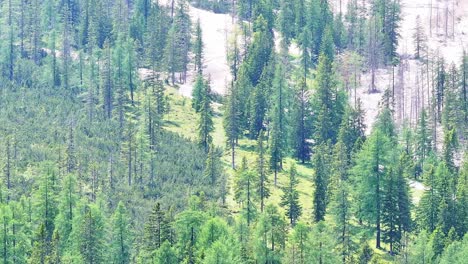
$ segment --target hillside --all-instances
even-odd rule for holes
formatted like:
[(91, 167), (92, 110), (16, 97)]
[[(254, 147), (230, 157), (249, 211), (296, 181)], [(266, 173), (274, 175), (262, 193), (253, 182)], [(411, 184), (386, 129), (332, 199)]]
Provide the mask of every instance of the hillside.
[(467, 42), (468, 4), (461, 0), (237, 0), (67, 0), (0, 0), (0, 259), (0, 263), (54, 263), (217, 264), (396, 263), (465, 264), (468, 251), (468, 143), (468, 57), (464, 52)]

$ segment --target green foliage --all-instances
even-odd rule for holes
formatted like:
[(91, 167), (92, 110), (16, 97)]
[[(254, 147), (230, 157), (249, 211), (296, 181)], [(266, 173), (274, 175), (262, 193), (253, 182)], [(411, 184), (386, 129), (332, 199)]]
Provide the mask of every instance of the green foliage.
[(283, 194), (281, 198), (281, 206), (285, 207), (286, 214), (292, 226), (295, 226), (296, 222), (302, 213), (302, 209), (299, 203), (299, 194), (296, 188), (298, 184), (298, 180), (296, 179), (297, 173), (294, 163), (291, 167), (288, 181), (288, 185), (283, 188)]

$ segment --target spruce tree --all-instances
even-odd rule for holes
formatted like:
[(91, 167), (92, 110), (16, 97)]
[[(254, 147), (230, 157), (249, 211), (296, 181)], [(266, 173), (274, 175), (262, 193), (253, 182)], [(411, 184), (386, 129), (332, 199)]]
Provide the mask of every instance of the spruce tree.
[(130, 262), (131, 252), (130, 253), (132, 237), (130, 230), (130, 225), (125, 206), (122, 202), (119, 202), (112, 217), (112, 242), (110, 246), (111, 248), (110, 250), (113, 257), (113, 262), (122, 264)]
[(305, 79), (301, 79), (296, 92), (294, 108), (294, 119), (292, 120), (294, 133), (292, 141), (293, 143), (294, 156), (303, 163), (309, 160), (311, 152), (309, 139), (310, 137), (310, 132), (311, 124), (309, 116), (310, 109), (309, 92), (307, 88), (306, 81)]
[(242, 167), (237, 171), (236, 176), (234, 188), (234, 197), (236, 201), (242, 205), (243, 209), (243, 215), (247, 222), (248, 227), (253, 220), (256, 214), (256, 210), (254, 202), (257, 198), (258, 193), (254, 191), (255, 189), (255, 183), (258, 181), (257, 176), (254, 172), (247, 167), (247, 161), (245, 156), (242, 161)]
[(230, 149), (231, 153), (231, 167), (235, 170), (235, 148), (239, 137), (241, 133), (239, 126), (241, 121), (239, 120), (240, 114), (239, 110), (240, 106), (236, 91), (236, 86), (231, 84), (228, 92), (227, 99), (224, 116), (223, 123), (224, 128), (227, 140), (227, 144)]
[(270, 144), (270, 167), (274, 172), (274, 183), (276, 187), (277, 181), (277, 177), (278, 171), (282, 169), (282, 164), (284, 156), (285, 149), (286, 121), (285, 109), (286, 105), (286, 86), (284, 72), (281, 64), (278, 64), (276, 68), (274, 81), (273, 86), (274, 100), (272, 112), (272, 121)]
[(341, 118), (343, 111), (343, 102), (337, 87), (337, 83), (334, 77), (333, 63), (334, 51), (332, 33), (331, 29), (329, 27), (325, 32), (318, 63), (315, 84), (316, 91), (315, 91), (313, 99), (314, 111), (314, 125), (316, 144), (325, 143), (330, 140), (332, 144), (336, 142), (338, 132), (338, 128), (341, 122)]
[(192, 95), (192, 108), (197, 112), (199, 112), (201, 107), (202, 102), (204, 93), (206, 88), (205, 87), (205, 82), (202, 75), (198, 74), (195, 80), (195, 82), (193, 86)]
[(258, 156), (256, 170), (257, 168), (258, 178), (257, 191), (260, 197), (260, 209), (262, 213), (265, 205), (265, 201), (270, 195), (270, 191), (267, 185), (268, 185), (269, 181), (267, 177), (267, 169), (266, 152), (264, 144), (264, 137), (263, 132), (260, 132), (260, 136), (258, 137), (257, 144), (257, 150)]
[(315, 170), (315, 174), (313, 179), (314, 185), (315, 190), (313, 196), (313, 218), (315, 222), (319, 222), (324, 220), (328, 201), (327, 202), (328, 197), (327, 196), (329, 176), (329, 158), (327, 152), (327, 145), (320, 145), (315, 148), (315, 154), (313, 159), (313, 163)]
[(194, 52), (195, 56), (194, 60), (195, 66), (195, 70), (198, 74), (202, 74), (203, 72), (203, 46), (202, 31), (200, 21), (198, 18), (195, 31), (195, 33)]
[(280, 205), (285, 208), (286, 213), (285, 214), (288, 218), (292, 227), (294, 227), (298, 219), (302, 213), (302, 208), (299, 202), (299, 194), (297, 190), (298, 181), (296, 177), (297, 177), (297, 172), (294, 164), (292, 164), (289, 175), (288, 180), (288, 184), (282, 188), (283, 192), (281, 199)]
[(212, 187), (215, 187), (217, 182), (218, 182), (222, 175), (223, 171), (221, 165), (220, 157), (218, 151), (212, 143), (209, 147), (208, 154), (206, 160), (204, 173), (204, 177), (208, 179)]
[(201, 147), (208, 153), (209, 146), (212, 142), (212, 138), (211, 134), (214, 130), (213, 118), (212, 99), (211, 89), (209, 83), (210, 82), (206, 82), (203, 89), (202, 94), (200, 108), (199, 113), (200, 115), (198, 123), (198, 142)]
[(359, 219), (365, 220), (371, 223), (375, 224), (376, 232), (376, 248), (381, 248), (382, 200), (383, 196), (382, 189), (384, 185), (384, 178), (391, 163), (392, 151), (391, 140), (377, 127), (372, 131), (371, 135), (366, 141), (362, 149), (357, 155), (356, 160), (356, 164), (352, 170), (355, 178), (356, 186), (355, 185), (359, 210), (358, 215)]

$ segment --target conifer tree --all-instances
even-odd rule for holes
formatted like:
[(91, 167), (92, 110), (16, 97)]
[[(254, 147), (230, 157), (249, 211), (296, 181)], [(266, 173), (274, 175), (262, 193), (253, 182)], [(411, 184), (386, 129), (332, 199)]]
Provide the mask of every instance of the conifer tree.
[(199, 112), (201, 107), (202, 102), (204, 93), (206, 88), (205, 87), (205, 82), (202, 75), (198, 74), (195, 80), (195, 82), (193, 86), (192, 95), (192, 108), (197, 112)]
[(304, 264), (308, 263), (308, 254), (310, 251), (310, 241), (309, 243), (311, 237), (309, 235), (310, 231), (310, 227), (302, 222), (298, 222), (294, 227), (289, 235), (289, 245), (286, 250), (284, 257), (283, 263), (291, 263)]
[(213, 110), (211, 105), (212, 101), (212, 97), (211, 90), (209, 83), (204, 83), (204, 89), (202, 93), (201, 103), (199, 111), (200, 115), (198, 123), (198, 137), (199, 135), (198, 141), (200, 146), (204, 148), (205, 152), (208, 152), (209, 145), (212, 143), (212, 138), (211, 133), (214, 129), (213, 119)]
[(296, 177), (297, 176), (297, 172), (294, 164), (292, 164), (289, 175), (288, 183), (283, 189), (283, 194), (281, 197), (281, 201), (280, 205), (285, 208), (286, 213), (285, 214), (288, 218), (290, 222), (291, 226), (295, 226), (297, 219), (301, 216), (302, 212), (302, 208), (299, 202), (299, 194), (297, 190), (298, 181)]
[(239, 127), (240, 123), (239, 119), (240, 115), (239, 108), (240, 108), (236, 87), (235, 85), (231, 84), (228, 92), (227, 99), (224, 116), (223, 123), (224, 128), (227, 140), (227, 144), (230, 149), (231, 153), (231, 167), (235, 170), (235, 148), (239, 137), (241, 133), (241, 131)]
[(356, 186), (358, 206), (360, 210), (358, 214), (359, 219), (362, 219), (374, 224), (376, 229), (376, 247), (381, 248), (382, 197), (383, 197), (382, 189), (384, 185), (384, 178), (391, 163), (392, 149), (391, 142), (386, 133), (382, 132), (381, 128), (375, 127), (370, 136), (365, 142), (363, 148), (357, 155), (356, 160), (356, 164), (353, 169), (353, 173), (356, 178)]
[(77, 214), (76, 209), (77, 200), (76, 189), (76, 181), (73, 175), (67, 175), (63, 183), (63, 187), (59, 195), (58, 210), (58, 214), (55, 220), (55, 233), (56, 231), (59, 238), (59, 250), (62, 251), (67, 247), (71, 246), (70, 236), (73, 229), (73, 223), (75, 215)]
[[(48, 244), (47, 240), (46, 235), (45, 225), (42, 223), (39, 227), (36, 236), (35, 240), (33, 243), (32, 252), (30, 257), (29, 260), (31, 263), (38, 263), (42, 264), (46, 263), (48, 251)], [(4, 249), (2, 256), (2, 261), (3, 259), (4, 263), (8, 263), (8, 260), (7, 255)], [(4, 247), (6, 241), (3, 241)]]
[(416, 18), (416, 28), (415, 26), (413, 37), (415, 45), (415, 57), (416, 59), (420, 59), (424, 53), (426, 48), (426, 44), (427, 38), (425, 34), (423, 26), (422, 26), (420, 17), (419, 14)]
[(105, 232), (106, 228), (104, 219), (98, 206), (94, 204), (84, 205), (83, 214), (79, 217), (75, 218), (75, 223), (72, 236), (76, 247), (74, 253), (75, 255), (77, 252), (82, 260), (87, 263), (102, 263), (106, 258), (106, 251)]
[(319, 222), (324, 220), (328, 201), (327, 195), (329, 176), (328, 163), (329, 159), (327, 152), (327, 145), (320, 145), (315, 148), (315, 154), (313, 160), (313, 164), (315, 168), (315, 173), (313, 181), (315, 189), (313, 197), (313, 218), (315, 222)]
[(417, 173), (420, 174), (424, 168), (426, 158), (428, 157), (432, 149), (432, 134), (428, 126), (427, 113), (425, 109), (422, 109), (420, 117), (418, 123), (416, 134), (416, 154), (418, 165), (418, 169)]
[(334, 251), (334, 241), (332, 237), (332, 233), (330, 227), (326, 225), (323, 221), (322, 221), (315, 224), (312, 228), (310, 235), (311, 237), (310, 242), (309, 263), (338, 263), (339, 259)]
[(286, 223), (279, 213), (277, 207), (273, 205), (267, 205), (265, 211), (260, 217), (255, 227), (256, 232), (255, 249), (256, 261), (263, 263), (280, 263), (281, 251), (285, 248), (286, 230)]
[(301, 79), (296, 92), (294, 108), (294, 112), (293, 127), (294, 133), (292, 141), (294, 144), (293, 148), (294, 150), (294, 156), (303, 163), (309, 160), (311, 152), (309, 140), (310, 134), (311, 121), (309, 117), (310, 108), (309, 95), (305, 79)]
[(130, 262), (131, 252), (130, 254), (130, 249), (132, 237), (130, 231), (130, 225), (125, 207), (123, 203), (119, 202), (112, 218), (112, 234), (111, 253), (113, 258), (113, 262), (122, 264)]
[(144, 251), (150, 254), (162, 246), (163, 243), (167, 242), (171, 242), (169, 236), (170, 228), (164, 213), (161, 208), (160, 203), (156, 203), (151, 212), (144, 227), (144, 248), (143, 246)]
[(46, 241), (50, 242), (52, 237), (53, 232), (55, 228), (55, 218), (57, 214), (57, 202), (56, 198), (57, 194), (56, 177), (55, 172), (49, 167), (47, 167), (45, 172), (40, 178), (37, 191), (33, 195), (34, 201), (36, 202), (35, 206), (36, 220), (39, 224), (43, 223), (45, 229)]
[(215, 185), (221, 177), (223, 172), (222, 171), (221, 163), (220, 158), (218, 151), (215, 146), (211, 144), (208, 149), (208, 153), (205, 165), (204, 176), (205, 178), (209, 179), (210, 184), (214, 187), (215, 187)]
[(247, 222), (248, 227), (253, 220), (256, 213), (256, 209), (254, 203), (257, 197), (257, 193), (254, 191), (255, 183), (257, 180), (257, 175), (247, 167), (247, 161), (245, 156), (242, 161), (242, 167), (237, 171), (236, 175), (234, 191), (234, 196), (237, 202), (241, 204), (243, 208), (244, 212), (244, 216)]
[(161, 246), (160, 248), (155, 251), (155, 262), (153, 263), (160, 264), (175, 264), (179, 263), (176, 252), (169, 242), (165, 241)]
[(427, 230), (431, 232), (435, 230), (438, 217), (438, 206), (440, 202), (440, 195), (436, 190), (436, 186), (435, 169), (433, 164), (429, 164), (426, 170), (423, 175), (424, 181), (428, 189), (423, 195), (421, 198), (417, 212), (419, 224), (422, 228)]
[(194, 60), (195, 66), (195, 70), (198, 74), (202, 74), (203, 70), (203, 48), (202, 31), (200, 21), (198, 18), (196, 26), (195, 35), (196, 38), (194, 44), (194, 52), (195, 56)]
[(256, 170), (257, 168), (258, 178), (257, 191), (260, 196), (260, 209), (262, 213), (265, 205), (265, 201), (270, 195), (270, 191), (267, 185), (268, 185), (269, 181), (267, 177), (267, 169), (266, 152), (264, 144), (264, 136), (262, 131), (261, 131), (257, 141), (257, 150), (258, 156)]
[(294, 8), (294, 4), (301, 1), (294, 1), (280, 0), (280, 8), (279, 13), (277, 18), (279, 26), (279, 30), (282, 36), (282, 46), (285, 48), (289, 48), (291, 40), (294, 36), (295, 30), (295, 16), (296, 14)]
[(272, 121), (270, 144), (270, 167), (274, 172), (274, 183), (276, 187), (277, 181), (277, 177), (278, 171), (282, 169), (282, 163), (284, 156), (285, 146), (286, 124), (286, 117), (285, 113), (286, 101), (286, 84), (284, 78), (284, 73), (281, 64), (278, 64), (276, 68), (274, 81), (273, 86), (274, 100), (272, 112)]
[(318, 64), (315, 82), (316, 88), (313, 99), (314, 111), (314, 124), (316, 144), (326, 143), (329, 139), (332, 143), (336, 142), (338, 132), (338, 128), (341, 122), (341, 116), (343, 111), (342, 100), (338, 91), (337, 83), (334, 77), (333, 63), (334, 51), (332, 33), (331, 29), (329, 28), (325, 31)]

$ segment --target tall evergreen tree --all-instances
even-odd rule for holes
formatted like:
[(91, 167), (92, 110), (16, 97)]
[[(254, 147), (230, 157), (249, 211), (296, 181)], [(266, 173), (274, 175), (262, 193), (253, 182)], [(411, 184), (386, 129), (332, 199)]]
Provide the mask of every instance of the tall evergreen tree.
[(238, 97), (236, 87), (235, 85), (231, 84), (228, 92), (227, 99), (224, 116), (223, 124), (227, 140), (227, 144), (230, 149), (231, 153), (231, 167), (235, 170), (235, 148), (239, 137), (241, 133), (241, 131), (239, 127), (240, 123), (240, 114), (239, 110), (240, 106)]
[(281, 201), (280, 205), (285, 208), (286, 214), (290, 222), (291, 226), (294, 227), (298, 219), (302, 213), (302, 208), (299, 202), (299, 194), (297, 190), (298, 181), (296, 177), (297, 176), (297, 172), (294, 164), (292, 164), (289, 175), (288, 183), (283, 189), (283, 194), (281, 197)]
[(127, 214), (126, 209), (123, 203), (119, 202), (112, 218), (112, 242), (110, 246), (111, 248), (110, 250), (113, 257), (113, 263), (129, 263), (131, 255), (130, 249), (132, 237), (130, 231), (130, 225)]
[(305, 79), (301, 79), (296, 92), (294, 110), (294, 119), (292, 120), (294, 133), (292, 141), (293, 142), (294, 156), (303, 163), (309, 160), (311, 152), (310, 148), (310, 144), (309, 140), (310, 136), (311, 121), (309, 117), (310, 108), (309, 93)]
[(382, 189), (384, 185), (384, 178), (391, 163), (392, 151), (391, 141), (386, 134), (382, 132), (380, 128), (376, 127), (364, 144), (363, 148), (357, 155), (356, 160), (356, 164), (353, 169), (353, 173), (357, 183), (356, 190), (359, 211), (358, 215), (359, 219), (365, 220), (374, 224), (376, 229), (376, 247), (381, 249), (382, 200), (383, 196)]
[(200, 109), (199, 111), (200, 115), (198, 123), (198, 137), (199, 135), (198, 141), (200, 145), (204, 148), (205, 152), (208, 152), (209, 146), (212, 142), (212, 137), (210, 133), (214, 131), (213, 116), (213, 110), (211, 105), (212, 103), (212, 96), (211, 89), (209, 83), (204, 83), (204, 89), (202, 93)]
[(277, 183), (277, 177), (278, 171), (282, 169), (282, 164), (285, 153), (286, 118), (285, 110), (286, 104), (286, 97), (287, 89), (285, 81), (285, 77), (283, 69), (280, 63), (276, 68), (274, 81), (273, 86), (274, 100), (272, 112), (272, 121), (270, 145), (270, 166), (273, 171), (275, 176), (274, 181), (275, 187)]
[(328, 201), (327, 193), (328, 189), (329, 175), (329, 158), (327, 152), (327, 145), (320, 145), (315, 148), (315, 154), (313, 160), (313, 164), (315, 168), (314, 183), (313, 208), (313, 218), (315, 222), (319, 222), (324, 220)]
[(262, 213), (265, 205), (265, 201), (270, 195), (270, 191), (267, 185), (269, 182), (267, 176), (267, 169), (266, 152), (264, 144), (264, 137), (263, 132), (260, 132), (260, 135), (257, 141), (257, 150), (258, 156), (257, 161), (257, 165), (256, 170), (257, 168), (258, 178), (257, 191), (260, 196), (260, 209)]

